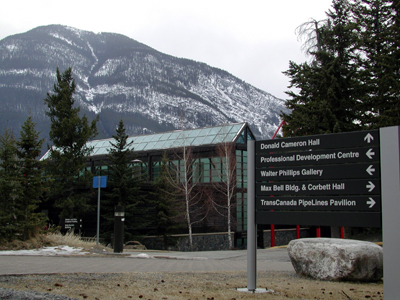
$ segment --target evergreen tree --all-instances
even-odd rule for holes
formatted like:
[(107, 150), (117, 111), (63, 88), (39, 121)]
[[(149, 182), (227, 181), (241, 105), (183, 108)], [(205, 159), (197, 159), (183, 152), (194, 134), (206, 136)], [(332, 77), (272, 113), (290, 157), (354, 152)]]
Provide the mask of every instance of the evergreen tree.
[(284, 73), (291, 78), (289, 87), (298, 90), (286, 92), (292, 98), (286, 101), (286, 106), (293, 111), (288, 114), (282, 113), (281, 117), (287, 122), (283, 129), (285, 136), (297, 136), (352, 131), (361, 129), (356, 121), (360, 119), (360, 105), (358, 100), (360, 91), (356, 65), (353, 50), (356, 38), (354, 31), (355, 24), (353, 23), (349, 3), (345, 0), (333, 0), (332, 10), (327, 13), (328, 19), (321, 27), (316, 27), (319, 44), (316, 51), (309, 53), (314, 57), (311, 63), (298, 64), (290, 62), (289, 70)]
[(391, 3), (392, 13), (391, 18), (390, 37), (388, 38), (390, 43), (390, 54), (388, 57), (386, 65), (390, 66), (390, 76), (390, 80), (387, 86), (390, 92), (390, 96), (386, 103), (385, 102), (386, 106), (381, 115), (382, 122), (380, 119), (378, 122), (378, 126), (400, 126), (400, 1), (396, 0)]
[(18, 201), (19, 213), (17, 218), (23, 233), (22, 234), (22, 239), (25, 240), (32, 236), (34, 236), (40, 228), (44, 226), (45, 219), (42, 213), (37, 213), (36, 211), (44, 193), (45, 183), (43, 176), (42, 163), (37, 159), (41, 152), (41, 148), (44, 141), (43, 139), (39, 139), (39, 134), (35, 129), (35, 124), (33, 121), (31, 116), (29, 116), (23, 125), (20, 134), (20, 138), (17, 142), (18, 149), (17, 152), (18, 158), (22, 168), (21, 171), (23, 173), (21, 177), (21, 194)]
[[(287, 92), (290, 98), (285, 105), (292, 110), (290, 114), (281, 114), (287, 124), (283, 129), (286, 136), (313, 134), (376, 128), (400, 124), (400, 27), (400, 1), (384, 0), (333, 0), (332, 9), (327, 14), (328, 19), (323, 22), (316, 22), (314, 27), (315, 33), (310, 35), (308, 42), (316, 41), (317, 45), (306, 43), (307, 49), (317, 49), (313, 52), (309, 51), (312, 57), (312, 63), (296, 64), (290, 61), (289, 70), (284, 73), (291, 78), (289, 87), (297, 90)], [(303, 28), (302, 32), (311, 33)]]
[(360, 38), (357, 47), (361, 53), (359, 64), (364, 93), (360, 99), (363, 104), (362, 108), (364, 112), (362, 121), (365, 126), (371, 128), (377, 128), (387, 126), (400, 125), (400, 83), (399, 76), (400, 64), (399, 60), (400, 54), (400, 35), (399, 12), (400, 6), (398, 1), (382, 0), (359, 0), (353, 3), (353, 10), (357, 18), (358, 30)]
[(155, 227), (154, 234), (163, 238), (164, 250), (168, 250), (168, 246), (174, 246), (178, 240), (171, 236), (182, 226), (177, 220), (180, 210), (177, 199), (178, 195), (176, 191), (171, 185), (168, 179), (168, 159), (165, 153), (161, 162), (159, 175), (153, 183), (154, 191), (150, 193), (156, 210)]
[(77, 217), (87, 211), (90, 207), (88, 203), (89, 196), (87, 192), (80, 192), (80, 190), (90, 190), (91, 175), (85, 171), (85, 166), (86, 158), (93, 150), (85, 144), (91, 138), (95, 137), (97, 133), (96, 123), (98, 119), (93, 120), (90, 125), (86, 116), (79, 117), (80, 108), (75, 106), (75, 101), (73, 97), (76, 88), (75, 81), (72, 77), (72, 72), (71, 68), (65, 70), (61, 75), (57, 67), (57, 80), (52, 94), (48, 93), (44, 103), (48, 106), (47, 116), (51, 119), (50, 138), (54, 145), (50, 150), (49, 174), (52, 176), (52, 187), (49, 196), (55, 199), (55, 205), (61, 209), (61, 217)]
[(146, 225), (144, 221), (145, 214), (138, 213), (139, 208), (138, 206), (142, 201), (143, 197), (140, 193), (140, 185), (142, 180), (140, 175), (136, 176), (133, 168), (134, 150), (130, 147), (134, 141), (128, 141), (129, 137), (125, 132), (125, 127), (122, 118), (116, 130), (116, 135), (113, 135), (114, 143), (111, 142), (112, 147), (108, 150), (109, 152), (107, 157), (109, 161), (108, 166), (108, 192), (102, 205), (104, 213), (105, 221), (103, 227), (105, 236), (109, 237), (113, 231), (114, 217), (114, 206), (121, 205), (125, 207), (125, 220), (124, 224), (125, 228), (125, 240), (130, 240), (136, 230)]
[(0, 240), (3, 239), (9, 241), (17, 237), (17, 234), (21, 233), (20, 226), (19, 228), (17, 218), (19, 214), (19, 210), (18, 202), (21, 196), (20, 167), (20, 163), (17, 157), (17, 150), (16, 141), (10, 129), (6, 129), (3, 136), (0, 136)]

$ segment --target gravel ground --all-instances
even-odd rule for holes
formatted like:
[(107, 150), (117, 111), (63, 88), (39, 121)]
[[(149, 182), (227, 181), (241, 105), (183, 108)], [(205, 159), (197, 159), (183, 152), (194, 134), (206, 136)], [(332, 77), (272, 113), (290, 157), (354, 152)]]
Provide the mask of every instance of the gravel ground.
[(80, 299), (87, 299), (102, 300), (113, 299), (190, 300), (225, 299), (229, 300), (250, 299), (272, 299), (276, 300), (299, 299), (341, 299), (346, 300), (369, 299), (383, 299), (383, 282), (373, 283), (339, 282), (318, 281), (298, 276), (293, 272), (283, 271), (279, 272), (258, 272), (257, 287), (271, 292), (260, 294), (237, 292), (237, 288), (245, 288), (247, 284), (247, 272), (178, 272), (174, 273), (162, 272), (147, 272), (108, 274), (66, 274), (34, 275), (0, 276), (0, 299)]
[(73, 298), (46, 293), (41, 293), (34, 291), (19, 291), (12, 289), (0, 288), (0, 299), (19, 300), (52, 300), (76, 300)]

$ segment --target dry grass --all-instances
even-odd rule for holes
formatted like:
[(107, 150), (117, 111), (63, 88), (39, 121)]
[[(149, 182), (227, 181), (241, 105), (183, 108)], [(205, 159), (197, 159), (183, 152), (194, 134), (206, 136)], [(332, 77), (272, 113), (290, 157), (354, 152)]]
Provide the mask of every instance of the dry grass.
[(72, 232), (68, 232), (64, 235), (59, 232), (53, 232), (55, 233), (50, 233), (45, 236), (46, 240), (53, 246), (66, 245), (72, 247), (78, 248), (81, 247), (85, 249), (86, 250), (96, 245), (96, 242), (90, 242), (82, 240), (80, 235), (75, 234)]
[(1, 241), (0, 246), (0, 251), (3, 250), (23, 250), (36, 249), (47, 246), (51, 246), (50, 242), (47, 238), (47, 235), (43, 235), (41, 234), (24, 241), (18, 240), (14, 240), (10, 242)]
[(112, 252), (112, 249), (108, 248), (101, 244), (97, 246), (95, 241), (91, 241), (83, 240), (79, 234), (75, 234), (72, 232), (68, 232), (65, 234), (60, 233), (58, 230), (54, 232), (50, 232), (46, 234), (40, 234), (25, 241), (16, 240), (0, 245), (0, 250), (21, 250), (38, 249), (44, 247), (52, 247), (60, 246), (64, 245), (76, 248), (82, 248), (82, 251), (89, 252), (101, 252), (104, 250), (102, 249)]
[(199, 299), (274, 299), (278, 300), (285, 299), (341, 299), (345, 300), (354, 299), (383, 299), (383, 283), (374, 284), (368, 283), (336, 282), (317, 281), (296, 276), (291, 272), (258, 272), (257, 287), (270, 289), (275, 292), (264, 294), (257, 294), (238, 292), (237, 287), (246, 287), (247, 283), (246, 272), (184, 273), (146, 273), (106, 274), (83, 274), (9, 276), (0, 279), (0, 287), (11, 288), (19, 290), (33, 290), (67, 296), (77, 299), (154, 299), (194, 300)]
[(112, 252), (112, 249), (108, 248), (101, 244), (97, 245), (95, 241), (91, 241), (83, 240), (80, 235), (76, 234), (72, 232), (67, 232), (66, 234), (62, 234), (59, 232), (53, 232), (55, 233), (50, 233), (45, 236), (45, 238), (51, 246), (56, 246), (65, 245), (76, 248), (82, 248), (84, 252), (85, 251), (93, 251), (93, 249), (105, 249)]

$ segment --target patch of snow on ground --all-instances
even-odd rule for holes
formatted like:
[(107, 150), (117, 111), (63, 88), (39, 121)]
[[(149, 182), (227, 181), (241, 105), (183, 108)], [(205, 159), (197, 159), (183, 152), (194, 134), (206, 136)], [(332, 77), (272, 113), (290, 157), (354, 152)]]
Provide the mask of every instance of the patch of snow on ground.
[(62, 245), (64, 246), (50, 247), (46, 247), (38, 249), (26, 250), (4, 251), (0, 251), (0, 255), (25, 255), (46, 256), (69, 255), (82, 255), (89, 254), (89, 252), (82, 252), (83, 248), (75, 248), (68, 246)]
[(154, 257), (150, 257), (148, 254), (142, 253), (138, 254), (137, 256), (133, 255), (131, 255), (131, 257), (144, 258), (152, 258)]

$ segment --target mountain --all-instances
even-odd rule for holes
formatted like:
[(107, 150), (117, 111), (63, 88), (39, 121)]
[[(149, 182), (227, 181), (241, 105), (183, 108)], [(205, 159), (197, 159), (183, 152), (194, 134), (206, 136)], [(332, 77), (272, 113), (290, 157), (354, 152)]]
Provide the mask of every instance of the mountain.
[(256, 88), (223, 70), (196, 61), (170, 56), (123, 35), (112, 33), (95, 33), (59, 25), (50, 25), (36, 28), (24, 33), (9, 36), (0, 41), (0, 135), (7, 126), (18, 136), (22, 124), (30, 113), (37, 124), (37, 130), (42, 132), (42, 136), (47, 138), (49, 130), (49, 119), (45, 114), (46, 108), (43, 101), (47, 92), (51, 92), (56, 81), (56, 67), (62, 72), (70, 66), (77, 85), (76, 101), (81, 107), (81, 112), (92, 118), (99, 114), (99, 138), (112, 137), (118, 122), (122, 118), (130, 135), (165, 131), (169, 130), (210, 126), (234, 122), (248, 122), (257, 137), (265, 139), (271, 137), (278, 125), (281, 110), (286, 111), (283, 100), (277, 98), (266, 92)]

